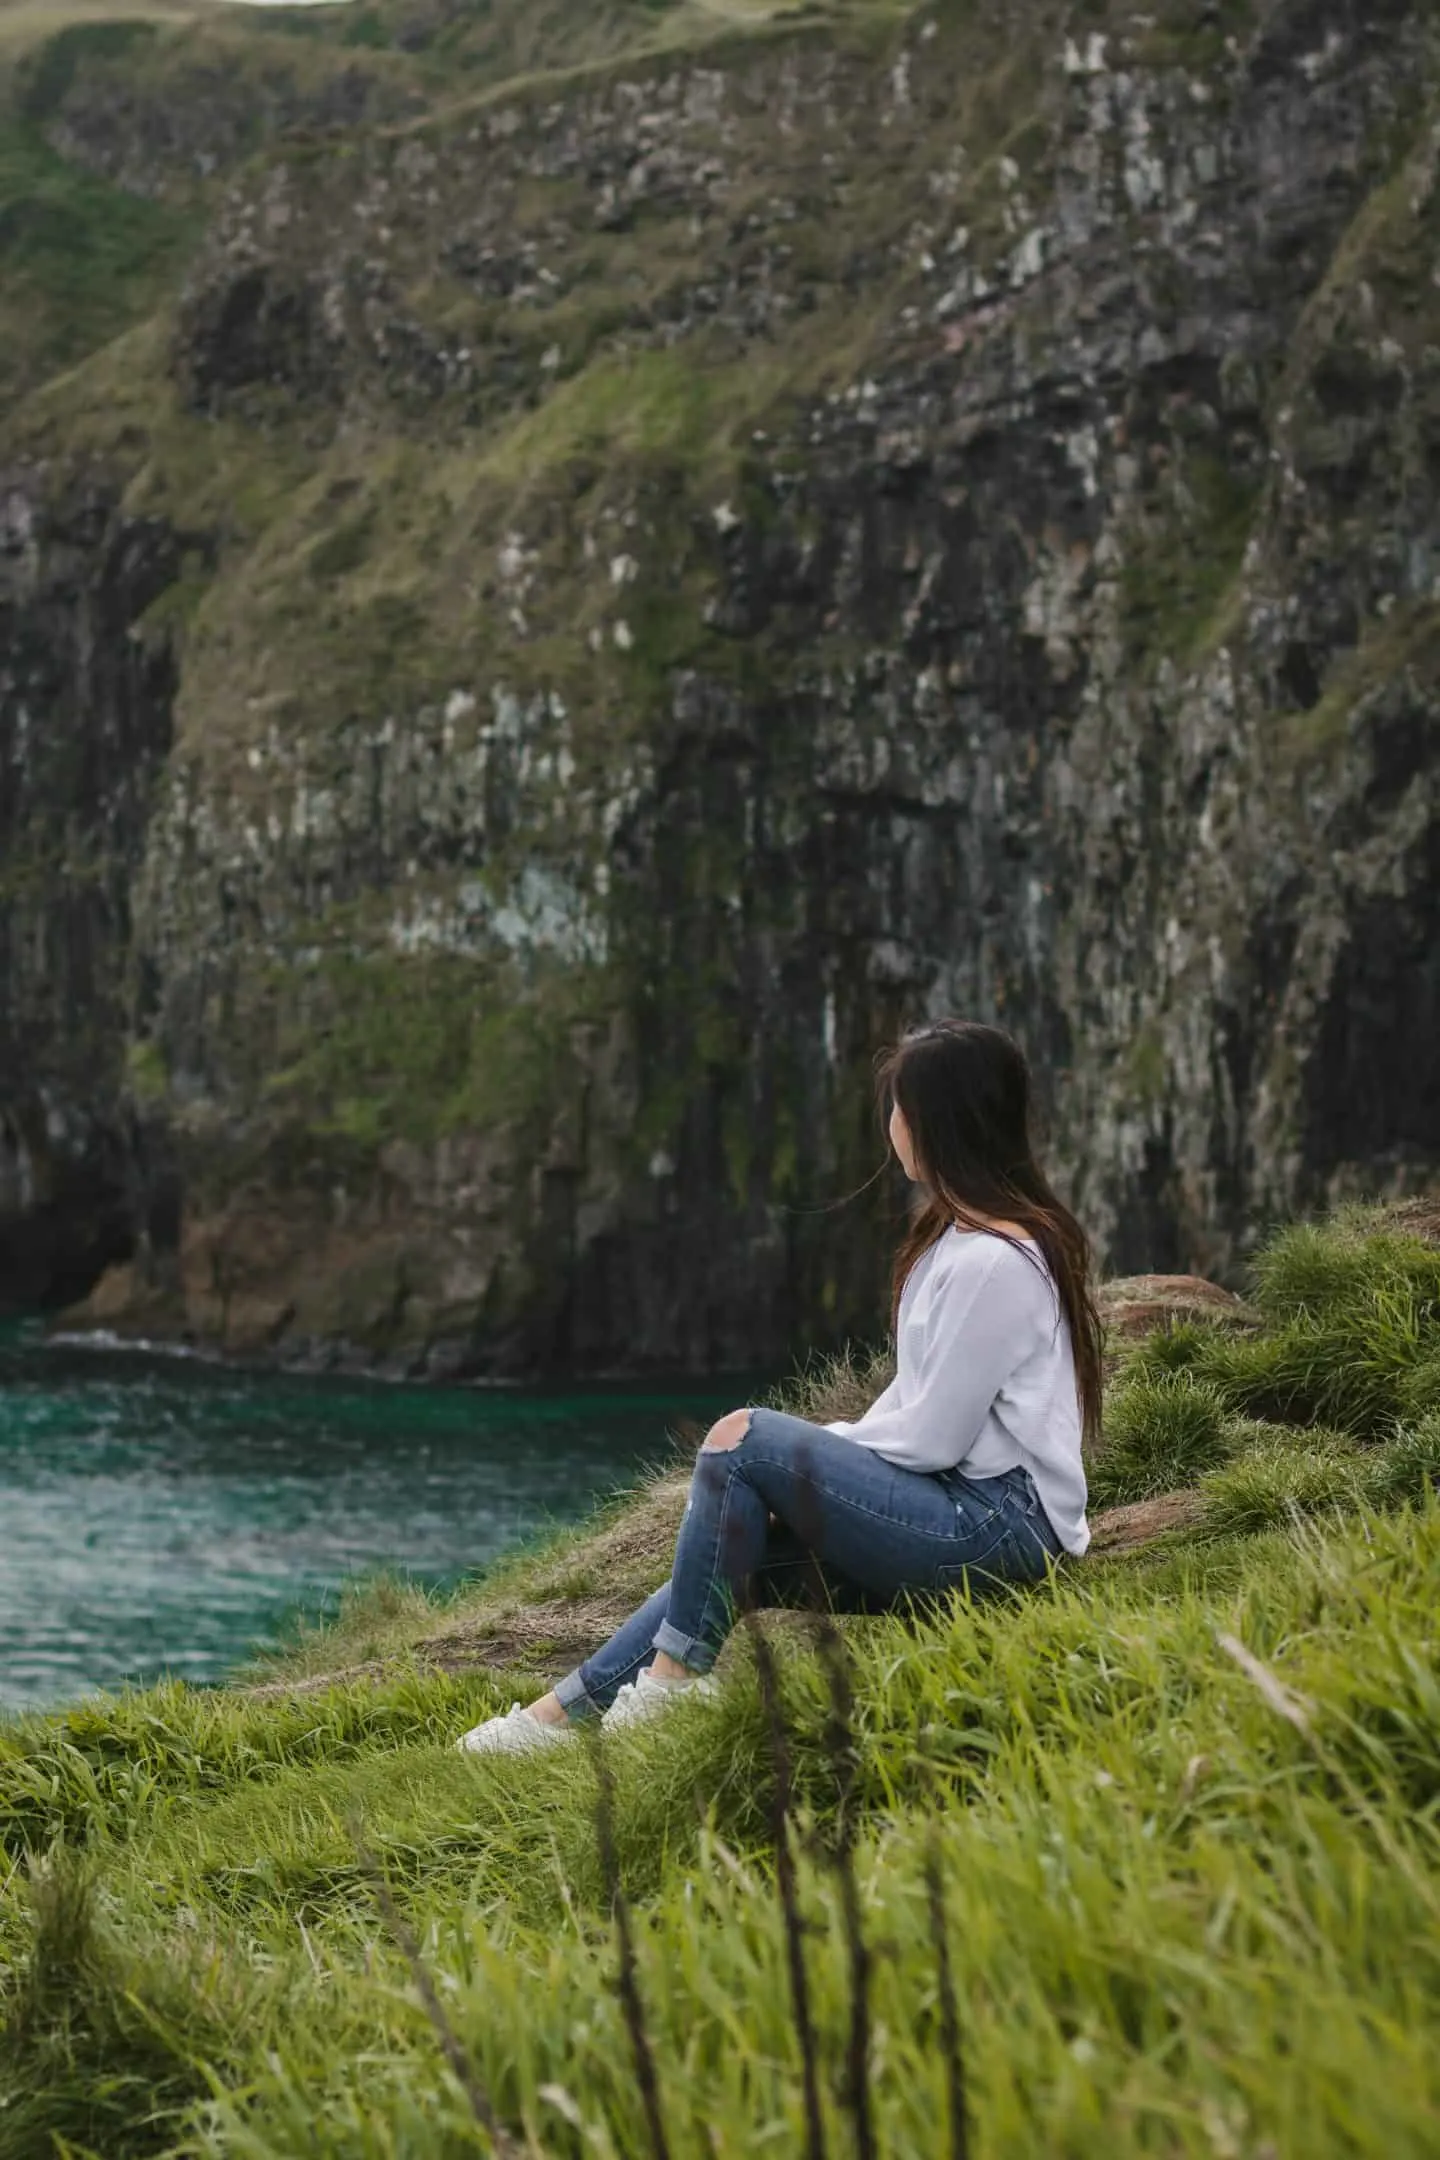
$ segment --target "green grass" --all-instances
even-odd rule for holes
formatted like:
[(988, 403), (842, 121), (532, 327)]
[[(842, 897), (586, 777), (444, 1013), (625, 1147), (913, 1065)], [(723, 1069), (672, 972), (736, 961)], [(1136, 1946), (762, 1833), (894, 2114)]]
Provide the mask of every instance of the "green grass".
[(1277, 1527), (1307, 1515), (1352, 1515), (1365, 1496), (1366, 1482), (1354, 1447), (1341, 1436), (1261, 1428), (1249, 1448), (1235, 1450), (1234, 1459), (1201, 1477), (1205, 1528), (1219, 1536), (1245, 1534)]
[(1240, 573), (1243, 556), (1261, 504), (1261, 484), (1252, 472), (1236, 469), (1208, 449), (1191, 449), (1180, 462), (1180, 472), (1163, 503), (1138, 524), (1121, 579), (1121, 623), (1127, 641), (1139, 660), (1167, 657), (1183, 665), (1191, 665), (1205, 646)]
[(1195, 1380), (1187, 1367), (1175, 1372), (1131, 1377), (1112, 1400), (1105, 1422), (1105, 1448), (1091, 1475), (1092, 1498), (1101, 1505), (1139, 1501), (1194, 1483), (1202, 1473), (1217, 1466), (1228, 1452), (1225, 1401), (1216, 1389)]
[[(1429, 1653), (1440, 1531), (1434, 1507), (1330, 1534), (1220, 1542), (1154, 1573), (1102, 1574), (1023, 1600), (956, 1605), (921, 1631), (878, 1621), (855, 1640), (861, 1907), (876, 1945), (877, 2097), (884, 2152), (923, 2154), (944, 2106), (921, 1866), (929, 1839), (938, 1841), (958, 1959), (978, 2150), (1083, 2154), (1103, 2122), (1117, 2152), (1209, 2153), (1207, 2118), (1256, 2150), (1421, 2153), (1435, 2102), (1432, 1806), (1440, 1791), (1440, 1710)], [(275, 2155), (483, 2151), (399, 1959), (385, 1942), (347, 1824), (355, 1813), (420, 1934), (454, 2023), (503, 2116), (557, 2152), (644, 2150), (594, 1849), (592, 1772), (585, 1751), (523, 1768), (464, 1763), (436, 1739), (485, 1700), (430, 1681), (392, 1723), (346, 1734), (328, 1701), (256, 1766), (256, 1707), (228, 1701), (205, 1738), (244, 1773), (198, 1793), (190, 1783), (193, 1737), (173, 1734), (179, 1764), (164, 1797), (110, 1821), (86, 1859), (52, 1858), (12, 1939), (16, 1961), (2, 2065), (23, 2121), (115, 2154), (156, 2149), (176, 2128), (136, 2117), (202, 2103), (185, 2149)], [(763, 1850), (767, 1747), (754, 1686), (742, 1670), (723, 1702), (614, 1750), (623, 1877), (642, 1908), (641, 1976), (676, 2149), (740, 2154), (771, 2127), (776, 2151), (797, 2150), (795, 2042), (786, 2011), (782, 1937)], [(832, 2112), (846, 2006), (833, 1876), (815, 1859), (801, 1868)], [(786, 1672), (804, 1831), (820, 1830), (835, 1811), (822, 1688), (799, 1661)], [(1217, 1628), (1271, 1663), (1308, 1705), (1325, 1759), (1275, 1713), (1216, 1643)], [(220, 2079), (223, 2098), (207, 2104), (198, 2055)], [(553, 2085), (595, 2129), (582, 2141)]]
[(173, 285), (199, 234), (194, 213), (141, 199), (67, 163), (47, 145), (37, 125), (28, 120), (0, 119), (0, 398), (8, 398), (77, 361), (142, 318)]
[[(842, 1885), (833, 1861), (843, 1791), (872, 1971), (870, 2069), (879, 2151), (919, 2159), (941, 2150), (947, 2093), (927, 1870), (939, 1870), (958, 1997), (974, 2154), (1036, 2155), (1420, 2155), (1434, 2149), (1440, 1696), (1433, 1623), (1440, 1580), (1440, 1412), (1357, 1430), (1239, 1416), (1224, 1398), (1220, 1357), (1333, 1325), (1345, 1346), (1408, 1287), (1415, 1300), (1418, 1373), (1438, 1354), (1429, 1247), (1352, 1222), (1283, 1234), (1256, 1266), (1257, 1335), (1180, 1328), (1129, 1351), (1111, 1399), (1106, 1476), (1128, 1490), (1176, 1475), (1198, 1494), (1193, 1528), (1127, 1559), (1064, 1567), (1043, 1589), (855, 1623), (847, 1631), (856, 1711), (838, 1757), (824, 1675), (793, 1632), (776, 1634), (793, 1774), (799, 1885), (831, 2150), (850, 2150), (842, 2073), (849, 2010)], [(524, 2151), (624, 2156), (649, 2150), (615, 1976), (612, 1885), (597, 1843), (596, 1762), (583, 1744), (531, 1763), (463, 1759), (454, 1733), (533, 1684), (521, 1670), (445, 1676), (412, 1654), (435, 1627), (600, 1587), (623, 1563), (627, 1596), (663, 1568), (678, 1490), (673, 1480), (502, 1566), (448, 1602), (373, 1594), (292, 1654), (289, 1670), (317, 1670), (364, 1645), (388, 1654), (387, 1676), (292, 1694), (158, 1687), (0, 1728), (0, 2144), (5, 2160), (51, 2153), (383, 2160), (490, 2151), (375, 1894), (373, 1860), (413, 1934), (470, 2073)], [(664, 1726), (608, 1745), (618, 1876), (634, 1909), (638, 1980), (672, 2152), (727, 2155), (804, 2150), (800, 2070), (770, 1842), (770, 1730), (747, 1646), (736, 1640), (718, 1704), (680, 1706)], [(854, 1413), (888, 1374), (883, 1353), (797, 1373), (782, 1398), (815, 1416)]]
[(1184, 1467), (1213, 1468), (1225, 1449), (1216, 1424), (1217, 1412), (1279, 1424), (1333, 1428), (1363, 1443), (1389, 1437), (1403, 1421), (1422, 1415), (1440, 1401), (1440, 1249), (1401, 1230), (1376, 1229), (1364, 1215), (1343, 1215), (1330, 1225), (1296, 1225), (1277, 1234), (1254, 1262), (1253, 1302), (1263, 1324), (1249, 1332), (1189, 1323), (1124, 1351), (1107, 1412), (1107, 1441), (1096, 1469), (1097, 1490), (1132, 1499), (1163, 1489), (1168, 1449), (1177, 1485), (1193, 1482)]
[(1325, 1320), (1368, 1309), (1368, 1301), (1397, 1290), (1413, 1298), (1419, 1315), (1430, 1324), (1440, 1318), (1440, 1249), (1416, 1237), (1368, 1229), (1365, 1215), (1343, 1216), (1335, 1224), (1299, 1224), (1283, 1230), (1258, 1255), (1254, 1263), (1256, 1304), (1269, 1321)]
[[(355, 911), (339, 911), (334, 922), (319, 916), (307, 927), (315, 942), (303, 965), (272, 968), (254, 995), (258, 1046), (257, 1093), (277, 1114), (324, 1139), (347, 1141), (363, 1152), (397, 1135), (427, 1143), (458, 1128), (506, 1129), (527, 1153), (572, 1080), (571, 1026), (602, 1004), (609, 981), (602, 964), (562, 969), (546, 949), (511, 957), (492, 939), (492, 952), (355, 955), (343, 942)], [(481, 926), (471, 921), (472, 940), (480, 946)], [(404, 1029), (395, 1028), (396, 1011), (405, 1013)]]
[(72, 87), (78, 69), (88, 60), (132, 59), (139, 53), (147, 53), (156, 36), (156, 24), (142, 20), (117, 19), (70, 23), (24, 58), (18, 71), (17, 101), (22, 117), (37, 124), (49, 120), (61, 105)]

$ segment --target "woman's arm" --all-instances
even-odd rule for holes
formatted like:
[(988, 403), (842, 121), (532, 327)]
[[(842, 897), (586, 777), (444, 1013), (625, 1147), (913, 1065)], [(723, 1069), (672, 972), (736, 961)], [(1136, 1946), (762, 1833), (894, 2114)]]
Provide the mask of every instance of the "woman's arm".
[[(1043, 1275), (1024, 1257), (986, 1240), (989, 1250), (968, 1251), (934, 1290), (913, 1387), (903, 1403), (882, 1396), (848, 1436), (898, 1466), (927, 1473), (952, 1468), (967, 1455), (1004, 1383), (1036, 1347), (1038, 1302), (1050, 1295)], [(1034, 1275), (1033, 1283), (1018, 1273), (1022, 1268)]]

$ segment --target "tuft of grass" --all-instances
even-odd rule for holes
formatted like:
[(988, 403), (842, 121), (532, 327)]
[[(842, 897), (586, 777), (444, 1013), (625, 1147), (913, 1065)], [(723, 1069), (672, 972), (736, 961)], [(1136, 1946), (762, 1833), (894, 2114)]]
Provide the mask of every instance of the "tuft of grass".
[(1193, 1379), (1188, 1367), (1128, 1380), (1116, 1389), (1106, 1410), (1103, 1449), (1090, 1474), (1091, 1497), (1101, 1506), (1142, 1500), (1192, 1484), (1222, 1461), (1229, 1451), (1225, 1401), (1217, 1390)]
[(1399, 1432), (1389, 1446), (1377, 1453), (1367, 1466), (1366, 1491), (1371, 1504), (1382, 1507), (1419, 1504), (1433, 1498), (1440, 1489), (1440, 1411), (1434, 1411)]
[(193, 1690), (176, 1681), (89, 1702), (66, 1711), (0, 1721), (0, 1855), (44, 1851), (58, 1840), (74, 1848), (104, 1844), (151, 1816), (198, 1805), (211, 1796), (271, 1780), (284, 1771), (345, 1762), (392, 1746), (437, 1742), (452, 1733), (456, 1719), (493, 1691), (485, 1679), (425, 1679), (397, 1672), (381, 1683), (333, 1687), (322, 1696), (256, 1700), (229, 1690)]
[(231, 1987), (215, 1950), (207, 1958), (152, 1942), (137, 1954), (104, 1921), (100, 1880), (92, 1867), (63, 1850), (32, 1870), (27, 1881), (28, 1952), (6, 1999), (0, 1999), (0, 2089), (5, 2101), (0, 2147), (7, 2155), (102, 2151), (119, 2159), (158, 2151), (198, 2096), (197, 2056), (223, 2052), (225, 2019), (246, 2016), (245, 1986)]
[(1161, 1377), (1195, 1368), (1215, 1341), (1228, 1339), (1232, 1331), (1224, 1320), (1170, 1320), (1148, 1335), (1132, 1341), (1121, 1341), (1113, 1350), (1116, 1384)]
[(1331, 1435), (1321, 1442), (1307, 1435), (1304, 1447), (1273, 1442), (1256, 1447), (1200, 1479), (1204, 1505), (1201, 1521), (1207, 1531), (1223, 1536), (1245, 1535), (1278, 1527), (1301, 1517), (1332, 1512), (1353, 1514), (1367, 1487), (1354, 1447)]
[(1399, 1390), (1402, 1415), (1408, 1419), (1422, 1418), (1433, 1411), (1440, 1411), (1440, 1347), (1417, 1361), (1403, 1376)]
[(1418, 1237), (1380, 1231), (1363, 1234), (1349, 1217), (1328, 1224), (1304, 1223), (1284, 1227), (1259, 1252), (1252, 1263), (1255, 1303), (1272, 1326), (1293, 1321), (1338, 1323), (1348, 1326), (1364, 1321), (1388, 1298), (1407, 1304), (1426, 1324), (1440, 1320), (1440, 1249)]
[(820, 1424), (841, 1420), (857, 1421), (894, 1376), (894, 1357), (887, 1344), (874, 1349), (848, 1343), (837, 1353), (813, 1352), (787, 1379), (769, 1391), (764, 1399), (768, 1406), (782, 1409), (793, 1415)]
[(1273, 1421), (1336, 1426), (1358, 1439), (1375, 1441), (1393, 1430), (1398, 1420), (1428, 1407), (1427, 1387), (1439, 1389), (1440, 1319), (1440, 1250), (1420, 1237), (1376, 1227), (1375, 1220), (1353, 1212), (1327, 1224), (1301, 1224), (1282, 1229), (1253, 1262), (1254, 1296), (1266, 1326), (1248, 1337), (1213, 1335), (1189, 1361), (1189, 1370), (1216, 1390), (1232, 1411)]
[(1326, 1316), (1303, 1312), (1287, 1323), (1250, 1337), (1216, 1337), (1189, 1369), (1234, 1412), (1275, 1421), (1334, 1426), (1362, 1439), (1376, 1439), (1392, 1428), (1404, 1409), (1407, 1377), (1423, 1356), (1433, 1330), (1412, 1288), (1388, 1285), (1370, 1289)]

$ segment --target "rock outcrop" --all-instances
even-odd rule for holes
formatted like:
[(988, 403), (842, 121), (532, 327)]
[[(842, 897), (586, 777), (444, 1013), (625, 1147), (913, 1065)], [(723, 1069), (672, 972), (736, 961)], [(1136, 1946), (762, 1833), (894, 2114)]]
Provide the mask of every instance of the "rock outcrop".
[[(447, 1372), (763, 1367), (803, 1344), (877, 1332), (893, 1183), (838, 1209), (880, 1160), (868, 1078), (875, 1046), (906, 1020), (957, 1009), (1013, 1025), (1044, 1074), (1056, 1165), (1113, 1271), (1233, 1271), (1268, 1220), (1357, 1192), (1415, 1190), (1440, 1166), (1440, 289), (1440, 81), (1430, 12), (1403, 0), (1091, 9), (1084, 29), (1036, 5), (874, 10), (644, 36), (612, 9), (593, 65), (460, 99), (393, 126), (325, 104), (325, 132), (267, 148), (225, 185), (176, 305), (11, 414), (0, 701), (6, 859), (0, 878), (0, 1294), (58, 1299), (99, 1280), (89, 1317), (275, 1355)], [(123, 178), (90, 78), (56, 114)]]

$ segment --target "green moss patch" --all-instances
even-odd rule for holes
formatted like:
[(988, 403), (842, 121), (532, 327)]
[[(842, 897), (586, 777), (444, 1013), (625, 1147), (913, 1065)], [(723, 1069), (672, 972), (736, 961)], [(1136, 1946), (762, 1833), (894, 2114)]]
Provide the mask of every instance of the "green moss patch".
[(1257, 470), (1233, 465), (1217, 451), (1191, 449), (1173, 470), (1162, 498), (1170, 507), (1146, 510), (1137, 522), (1119, 582), (1121, 635), (1146, 663), (1165, 658), (1182, 667), (1191, 665), (1210, 640), (1239, 573), (1260, 504), (1263, 483)]

